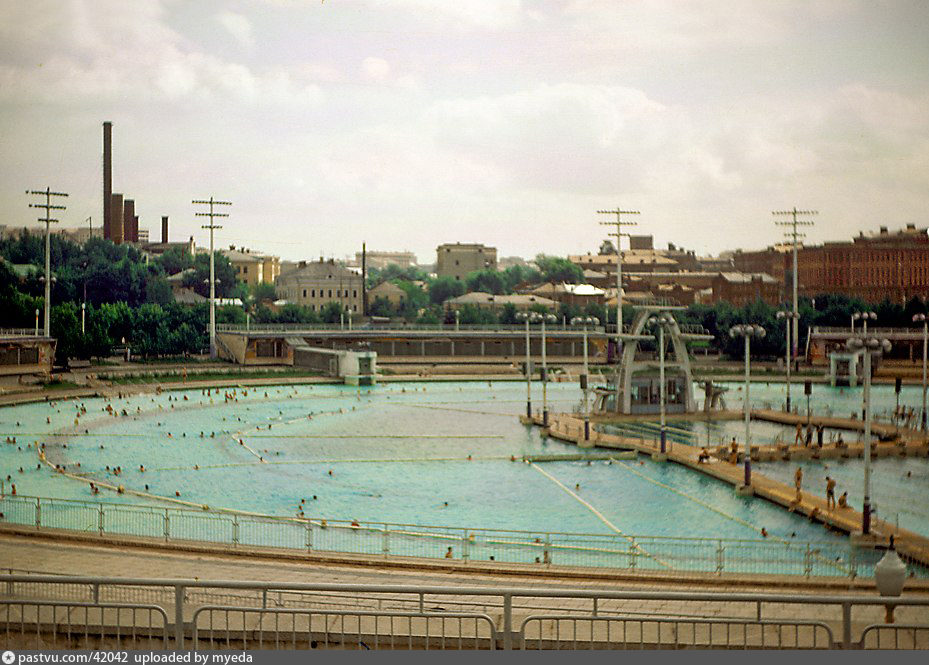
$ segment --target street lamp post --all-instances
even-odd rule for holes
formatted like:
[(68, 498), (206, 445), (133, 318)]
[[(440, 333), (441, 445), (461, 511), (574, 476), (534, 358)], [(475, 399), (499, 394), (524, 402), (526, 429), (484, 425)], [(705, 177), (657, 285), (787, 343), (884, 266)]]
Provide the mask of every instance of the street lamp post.
[(526, 417), (531, 421), (532, 417), (531, 394), (531, 376), (530, 333), (529, 327), (531, 323), (537, 322), (542, 316), (536, 312), (531, 312), (528, 311), (516, 313), (516, 319), (525, 321), (525, 339), (526, 358), (525, 367), (527, 394)]
[(543, 427), (547, 428), (549, 424), (547, 398), (547, 386), (548, 378), (546, 354), (546, 343), (547, 345), (545, 326), (547, 322), (552, 323), (557, 321), (557, 317), (549, 313), (541, 315), (542, 354), (542, 378), (543, 400)]
[(927, 346), (929, 346), (929, 319), (926, 314), (921, 313), (913, 316), (913, 321), (917, 323), (921, 322), (923, 326), (922, 374), (922, 403), (921, 426), (925, 436), (927, 428)]
[(797, 317), (794, 312), (787, 310), (782, 310), (777, 312), (776, 317), (779, 319), (787, 319), (785, 328), (786, 334), (786, 349), (785, 353), (786, 369), (786, 411), (791, 413), (791, 332), (792, 320)]
[(852, 334), (854, 331), (855, 321), (859, 320), (859, 319), (863, 321), (863, 334), (867, 336), (867, 324), (869, 319), (873, 321), (877, 319), (876, 313), (872, 311), (866, 311), (864, 312), (856, 312), (852, 314)]
[(460, 314), (459, 310), (455, 310), (455, 331), (458, 332), (460, 327), (459, 324), (460, 318)]
[(664, 327), (672, 321), (667, 316), (659, 316), (657, 317), (650, 317), (647, 322), (651, 326), (657, 327), (658, 331), (658, 335), (659, 349), (658, 353), (659, 359), (659, 385), (660, 431), (660, 454), (666, 454), (666, 396), (665, 365), (664, 358), (665, 354), (664, 333)]
[(743, 407), (744, 411), (745, 433), (745, 452), (747, 456), (750, 451), (750, 402), (749, 398), (750, 382), (750, 341), (751, 337), (765, 338), (766, 332), (764, 328), (758, 325), (746, 324), (733, 326), (729, 332), (731, 337), (744, 336), (744, 402)]
[(864, 478), (862, 516), (862, 526), (861, 531), (863, 535), (868, 535), (870, 531), (871, 515), (870, 483), (871, 471), (871, 430), (872, 420), (870, 395), (871, 383), (871, 359), (872, 351), (878, 350), (889, 351), (891, 347), (890, 341), (886, 339), (881, 340), (869, 338), (864, 335), (847, 340), (848, 349), (863, 349), (864, 365), (863, 407), (865, 419), (864, 436)]
[(588, 356), (588, 325), (599, 325), (599, 318), (589, 317), (574, 317), (571, 321), (571, 325), (583, 325), (583, 359), (584, 363), (583, 374), (581, 378), (581, 386), (584, 397), (584, 440), (589, 442), (590, 436), (590, 419), (589, 396), (589, 379)]
[(86, 302), (81, 302), (81, 325), (82, 335), (86, 334), (85, 333), (85, 324), (86, 306)]
[(35, 311), (35, 336), (38, 336), (39, 322), (40, 310), (37, 308)]

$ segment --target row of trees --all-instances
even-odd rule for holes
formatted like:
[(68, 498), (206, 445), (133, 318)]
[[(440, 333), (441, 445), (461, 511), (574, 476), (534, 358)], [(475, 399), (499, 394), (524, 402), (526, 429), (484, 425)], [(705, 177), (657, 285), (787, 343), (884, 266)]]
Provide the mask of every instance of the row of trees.
[[(149, 262), (135, 248), (96, 238), (81, 246), (55, 235), (51, 241), (53, 273), (57, 279), (53, 287), (51, 320), (52, 334), (58, 338), (59, 360), (108, 356), (125, 341), (138, 355), (156, 356), (198, 353), (207, 346), (208, 305), (184, 306), (174, 303), (167, 276), (186, 271), (183, 283), (202, 294), (208, 294), (209, 255), (172, 250)], [(406, 293), (403, 304), (398, 307), (379, 297), (369, 304), (369, 313), (431, 324), (454, 323), (456, 317), (442, 305), (467, 290), (506, 294), (526, 285), (550, 281), (580, 282), (583, 276), (579, 268), (565, 259), (540, 255), (536, 259), (537, 269), (517, 265), (502, 271), (477, 271), (461, 282), (448, 277), (431, 278), (420, 269), (391, 266), (369, 274), (369, 285), (388, 278)], [(741, 342), (729, 337), (728, 328), (739, 323), (754, 323), (766, 327), (767, 337), (752, 344), (753, 355), (773, 357), (784, 353), (785, 320), (775, 318), (778, 308), (759, 302), (738, 308), (728, 304), (694, 305), (676, 314), (681, 322), (701, 325), (713, 336), (712, 347), (735, 358), (741, 356)], [(255, 323), (338, 323), (342, 314), (339, 303), (330, 302), (319, 311), (291, 304), (274, 310), (266, 305), (275, 298), (273, 285), (261, 285), (250, 292), (236, 280), (231, 263), (219, 253), (215, 258), (218, 296), (240, 296), (246, 307), (218, 307), (218, 323), (245, 324), (247, 310)], [(874, 310), (881, 326), (910, 327), (913, 313), (926, 312), (926, 303), (916, 298), (903, 305), (887, 301), (875, 305), (838, 295), (826, 295), (800, 301), (801, 345), (811, 326), (848, 326), (853, 311)], [(38, 267), (23, 279), (5, 263), (0, 261), (0, 310), (3, 327), (33, 327), (36, 310), (44, 308), (43, 288)], [(0, 254), (6, 262), (38, 266), (44, 264), (44, 237), (26, 235), (0, 241)], [(497, 312), (468, 305), (459, 309), (460, 324), (517, 324), (517, 309), (510, 305)], [(603, 323), (615, 323), (615, 311), (593, 303), (583, 309), (562, 303), (555, 314), (565, 322), (579, 315), (595, 316)], [(631, 305), (624, 308), (624, 322), (630, 323), (635, 315)], [(86, 303), (84, 333), (81, 332), (81, 303)], [(544, 311), (538, 304), (532, 309)]]

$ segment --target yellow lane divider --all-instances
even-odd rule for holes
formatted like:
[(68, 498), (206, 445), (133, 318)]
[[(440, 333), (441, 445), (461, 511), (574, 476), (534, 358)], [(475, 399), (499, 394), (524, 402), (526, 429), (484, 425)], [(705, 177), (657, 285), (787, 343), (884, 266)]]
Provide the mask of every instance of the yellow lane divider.
[[(503, 461), (510, 460), (510, 456), (487, 456), (475, 457), (470, 458), (463, 457), (419, 458), (362, 459), (355, 459), (351, 458), (341, 459), (307, 460), (289, 460), (265, 461), (264, 464), (275, 465), (301, 465), (324, 464), (357, 463), (400, 463), (423, 462), (484, 461)], [(246, 467), (255, 466), (255, 462), (241, 462), (207, 465), (198, 465), (199, 470), (225, 468)], [(180, 467), (161, 467), (148, 469), (148, 471), (189, 471), (194, 467), (188, 466)]]

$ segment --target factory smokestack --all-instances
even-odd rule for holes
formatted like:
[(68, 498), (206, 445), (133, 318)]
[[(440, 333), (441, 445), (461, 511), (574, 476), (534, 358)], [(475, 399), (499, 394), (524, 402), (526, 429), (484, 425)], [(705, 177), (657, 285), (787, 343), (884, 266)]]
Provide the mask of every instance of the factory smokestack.
[(137, 223), (138, 217), (135, 215), (134, 200), (130, 199), (125, 199), (123, 203), (123, 238), (124, 242), (137, 242)]
[(111, 195), (110, 202), (110, 238), (116, 245), (124, 243), (124, 234), (123, 236), (124, 227), (123, 223), (124, 209), (123, 195), (119, 193)]
[[(112, 232), (112, 123), (108, 121), (103, 123), (103, 237), (107, 239), (111, 238)], [(122, 218), (121, 214), (117, 222), (122, 226)]]
[(168, 216), (162, 216), (161, 237), (161, 243), (168, 243)]

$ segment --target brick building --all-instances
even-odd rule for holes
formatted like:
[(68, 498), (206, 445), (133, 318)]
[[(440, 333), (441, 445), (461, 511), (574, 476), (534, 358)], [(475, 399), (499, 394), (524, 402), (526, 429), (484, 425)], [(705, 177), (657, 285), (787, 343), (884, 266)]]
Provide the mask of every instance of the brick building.
[(781, 287), (773, 277), (764, 273), (721, 272), (712, 280), (711, 303), (727, 302), (737, 307), (743, 306), (760, 300), (772, 306), (780, 302)]
[(929, 235), (926, 228), (918, 229), (911, 223), (904, 229), (893, 232), (882, 226), (877, 234), (861, 234), (850, 241), (825, 243), (820, 246), (802, 247), (798, 254), (798, 290), (801, 295), (812, 297), (822, 293), (834, 293), (860, 298), (867, 302), (877, 302), (887, 299), (901, 304), (915, 296), (925, 299), (929, 296)]

